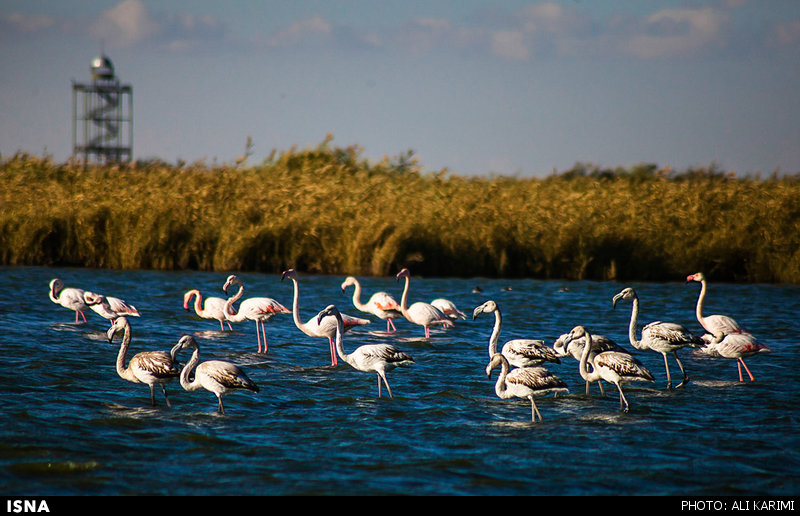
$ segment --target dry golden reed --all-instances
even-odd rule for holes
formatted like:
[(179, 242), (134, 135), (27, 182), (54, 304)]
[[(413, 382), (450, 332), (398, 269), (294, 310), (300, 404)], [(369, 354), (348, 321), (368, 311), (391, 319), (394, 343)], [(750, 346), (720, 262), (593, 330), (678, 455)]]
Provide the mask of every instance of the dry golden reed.
[(328, 139), (315, 148), (274, 153), (258, 166), (170, 165), (157, 160), (126, 165), (85, 165), (18, 154), (0, 161), (0, 265), (80, 266), (121, 269), (178, 269), (279, 272), (291, 266), (310, 273), (390, 275), (407, 265), (419, 275), (640, 280), (677, 280), (700, 270), (720, 281), (800, 283), (800, 175), (738, 178), (712, 168), (676, 173), (659, 170), (653, 164), (609, 171), (577, 164), (572, 170), (541, 179), (505, 177), (461, 177), (445, 171), (424, 174), (411, 154), (374, 163), (361, 158), (360, 147), (335, 148)]

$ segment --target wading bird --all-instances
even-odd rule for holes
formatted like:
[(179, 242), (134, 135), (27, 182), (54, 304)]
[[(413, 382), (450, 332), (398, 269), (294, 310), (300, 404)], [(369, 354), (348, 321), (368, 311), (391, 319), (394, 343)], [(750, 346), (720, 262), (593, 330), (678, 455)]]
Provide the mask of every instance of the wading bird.
[(220, 331), (224, 331), (224, 326), (223, 322), (227, 323), (230, 330), (233, 331), (229, 321), (227, 321), (224, 311), (226, 300), (219, 297), (206, 297), (204, 303), (202, 293), (197, 289), (191, 289), (184, 294), (184, 301), (183, 306), (187, 311), (191, 310), (190, 306), (191, 298), (196, 298), (193, 307), (196, 314), (200, 317), (206, 319), (214, 319), (220, 322)]
[(123, 316), (128, 317), (132, 316), (139, 317), (141, 313), (132, 305), (130, 305), (120, 298), (94, 293), (86, 290), (83, 297), (86, 304), (96, 313), (102, 317), (111, 321)]
[(389, 344), (378, 344), (362, 345), (349, 354), (345, 352), (343, 345), (344, 324), (342, 316), (334, 305), (330, 305), (317, 314), (317, 321), (319, 325), (325, 317), (333, 317), (336, 322), (336, 331), (335, 342), (336, 350), (340, 358), (359, 371), (376, 373), (378, 377), (378, 395), (381, 396), (381, 379), (385, 385), (390, 397), (394, 397), (386, 377), (386, 373), (398, 367), (411, 365), (415, 362), (410, 355)]
[(362, 291), (362, 288), (359, 281), (354, 276), (348, 276), (341, 285), (342, 292), (345, 292), (347, 287), (354, 286), (353, 296), (352, 300), (354, 307), (363, 312), (372, 314), (387, 322), (387, 332), (391, 333), (397, 331), (392, 320), (403, 317), (398, 303), (391, 295), (383, 291), (375, 292), (366, 303), (361, 303), (360, 299)]
[[(561, 363), (555, 351), (546, 345), (543, 340), (533, 339), (514, 339), (506, 342), (501, 349), (501, 353), (513, 367), (528, 367), (540, 365), (544, 362)], [(482, 313), (494, 313), (495, 322), (489, 339), (488, 352), (490, 359), (497, 353), (497, 346), (502, 325), (502, 318), (500, 310), (495, 301), (490, 300), (473, 309), (473, 321)]]
[(58, 278), (53, 278), (49, 284), (49, 297), (51, 301), (75, 312), (75, 322), (79, 323), (79, 316), (86, 322), (84, 311), (90, 309), (83, 297), (84, 291), (83, 289), (64, 287), (64, 282)]
[(703, 304), (707, 291), (707, 282), (703, 273), (699, 272), (692, 275), (687, 276), (686, 282), (696, 281), (701, 283), (701, 288), (696, 306), (696, 317), (698, 321), (705, 330), (714, 336), (714, 341), (719, 342), (728, 334), (743, 333), (743, 330), (737, 321), (730, 317), (723, 315), (712, 315), (704, 317), (702, 313), (703, 309)]
[(124, 330), (124, 334), (117, 358), (116, 369), (119, 376), (124, 379), (136, 383), (143, 383), (149, 386), (151, 404), (155, 407), (154, 386), (157, 384), (161, 386), (167, 406), (171, 406), (167, 393), (166, 384), (172, 380), (179, 377), (180, 370), (170, 354), (163, 351), (147, 351), (138, 353), (131, 358), (126, 368), (125, 363), (127, 351), (131, 341), (131, 327), (127, 317), (121, 316), (113, 320), (111, 326), (107, 332), (107, 340), (111, 343), (115, 334), (119, 331)]
[[(579, 363), (587, 340), (585, 336), (573, 339), (566, 343), (570, 334), (563, 334), (552, 345), (557, 357), (571, 356)], [(612, 351), (630, 354), (627, 350), (608, 337), (600, 335), (593, 335), (591, 341), (591, 345), (588, 357), (588, 363), (592, 365), (595, 356), (599, 353), (607, 351)], [(603, 386), (601, 380), (597, 380), (598, 385), (603, 396), (605, 395)], [(590, 382), (586, 380), (586, 395), (590, 394)]]
[(582, 378), (589, 382), (601, 379), (613, 384), (617, 387), (620, 395), (620, 411), (629, 412), (629, 405), (625, 397), (621, 386), (632, 381), (654, 381), (652, 374), (636, 359), (630, 354), (608, 351), (600, 353), (595, 356), (591, 373), (587, 366), (589, 353), (591, 349), (591, 334), (582, 326), (576, 326), (570, 333), (565, 343), (567, 346), (571, 340), (586, 336), (588, 344), (584, 348), (579, 366), (579, 371)]
[(289, 310), (277, 301), (268, 297), (255, 297), (244, 299), (236, 310), (232, 305), (242, 297), (244, 290), (244, 283), (237, 275), (230, 275), (223, 286), (223, 290), (227, 296), (229, 286), (238, 285), (239, 289), (235, 295), (227, 299), (223, 308), (226, 319), (231, 322), (242, 322), (246, 320), (252, 320), (256, 324), (258, 347), (258, 352), (261, 352), (261, 342), (263, 333), (263, 352), (267, 354), (267, 339), (265, 323), (276, 315), (289, 313)]
[(509, 373), (509, 363), (505, 356), (499, 353), (495, 353), (486, 367), (486, 374), (488, 378), (495, 367), (500, 366), (501, 370), (495, 385), (495, 393), (500, 399), (519, 398), (528, 398), (531, 403), (532, 421), (535, 422), (537, 414), (541, 422), (542, 418), (533, 398), (547, 395), (551, 393), (568, 392), (566, 384), (556, 375), (543, 367), (523, 367), (512, 369)]
[(410, 280), (410, 273), (406, 267), (397, 274), (396, 279), (405, 278), (405, 284), (400, 305), (402, 313), (407, 320), (413, 323), (424, 327), (425, 338), (430, 338), (430, 326), (435, 325), (441, 325), (444, 327), (452, 327), (453, 323), (443, 312), (429, 303), (419, 302), (413, 303), (410, 307), (407, 305)]
[[(179, 376), (180, 385), (187, 391), (195, 391), (203, 388), (215, 394), (218, 399), (218, 413), (225, 414), (222, 397), (236, 390), (247, 390), (258, 393), (260, 388), (236, 365), (230, 362), (218, 360), (205, 361), (199, 364), (199, 347), (195, 339), (189, 335), (184, 335), (172, 349), (170, 354), (174, 358), (181, 349), (193, 349), (191, 360), (183, 368)], [(189, 382), (189, 377), (194, 369), (194, 379)]]
[[(331, 357), (331, 365), (335, 367), (338, 363), (334, 341), (336, 334), (336, 318), (332, 316), (321, 319), (315, 316), (310, 319), (305, 323), (300, 320), (299, 309), (299, 284), (297, 278), (297, 273), (293, 268), (282, 272), (281, 282), (285, 278), (289, 278), (293, 283), (293, 298), (292, 313), (294, 322), (297, 328), (310, 337), (328, 339)], [(341, 313), (343, 321), (343, 332), (346, 332), (356, 326), (371, 324), (370, 320), (350, 316)]]
[(466, 314), (458, 309), (455, 304), (451, 301), (447, 299), (442, 298), (438, 298), (431, 301), (431, 305), (437, 308), (441, 311), (448, 317), (453, 320), (460, 319), (466, 319)]
[(702, 339), (707, 343), (704, 347), (697, 349), (698, 352), (714, 357), (719, 357), (732, 359), (736, 359), (739, 375), (739, 381), (742, 382), (743, 378), (741, 368), (743, 365), (752, 382), (754, 377), (745, 363), (744, 358), (753, 356), (759, 353), (767, 353), (771, 352), (769, 347), (756, 341), (755, 337), (748, 333), (726, 334), (720, 342), (716, 342), (715, 338), (709, 334), (702, 335)]
[(650, 350), (662, 354), (667, 378), (667, 389), (672, 390), (671, 377), (668, 364), (667, 354), (673, 355), (683, 375), (683, 379), (675, 388), (680, 388), (688, 382), (689, 378), (676, 352), (686, 347), (701, 347), (704, 343), (700, 337), (694, 335), (682, 325), (670, 322), (654, 321), (644, 326), (641, 331), (641, 339), (637, 339), (637, 324), (639, 309), (639, 300), (638, 296), (633, 288), (625, 288), (613, 297), (611, 306), (615, 308), (619, 299), (632, 301), (632, 309), (629, 327), (629, 340), (632, 346), (639, 350)]

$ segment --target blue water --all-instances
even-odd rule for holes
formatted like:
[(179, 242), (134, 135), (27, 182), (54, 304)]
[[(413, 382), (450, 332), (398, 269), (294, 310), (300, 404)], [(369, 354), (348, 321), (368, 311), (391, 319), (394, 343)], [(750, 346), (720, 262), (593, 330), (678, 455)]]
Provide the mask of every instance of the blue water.
[[(344, 344), (349, 351), (364, 343), (391, 342), (415, 357), (416, 365), (388, 373), (395, 399), (377, 398), (376, 375), (356, 371), (343, 362), (331, 368), (327, 342), (302, 335), (287, 315), (268, 322), (269, 354), (257, 354), (254, 323), (238, 323), (232, 332), (220, 332), (217, 321), (202, 320), (182, 308), (183, 292), (192, 288), (220, 297), (225, 273), (125, 271), (37, 268), (0, 268), (0, 404), (0, 484), (4, 495), (309, 495), (358, 494), (461, 495), (797, 495), (800, 479), (797, 319), (800, 312), (800, 290), (797, 286), (710, 284), (705, 313), (731, 314), (773, 349), (747, 361), (757, 381), (739, 384), (735, 361), (680, 353), (692, 381), (683, 389), (667, 392), (662, 356), (638, 351), (636, 355), (655, 375), (656, 383), (626, 386), (631, 412), (619, 413), (619, 399), (612, 385), (602, 398), (596, 388), (586, 397), (577, 362), (569, 358), (551, 367), (570, 387), (570, 395), (538, 399), (544, 421), (531, 423), (529, 401), (499, 399), (484, 372), (493, 317), (469, 318), (424, 340), (422, 328), (400, 319), (396, 335), (387, 335), (382, 320), (347, 333)], [(641, 301), (640, 323), (668, 319), (701, 333), (693, 312), (699, 289), (698, 283), (634, 283), (422, 278), (412, 274), (410, 301), (448, 297), (471, 316), (472, 308), (491, 298), (497, 301), (505, 317), (501, 343), (515, 336), (553, 340), (579, 323), (626, 346), (630, 303), (612, 309), (611, 297), (627, 285), (636, 288)], [(74, 314), (48, 300), (48, 282), (56, 276), (73, 286), (121, 297), (141, 310), (141, 318), (132, 318), (133, 340), (128, 356), (143, 350), (169, 350), (185, 332), (196, 335), (203, 359), (223, 359), (238, 363), (261, 388), (260, 393), (234, 393), (225, 398), (226, 415), (217, 414), (216, 397), (207, 391), (184, 392), (176, 382), (170, 386), (171, 409), (157, 390), (157, 407), (151, 407), (148, 387), (122, 380), (114, 371), (119, 341), (106, 342), (107, 321), (88, 311), (88, 323), (74, 324)], [(304, 322), (332, 302), (351, 315), (361, 315), (338, 288), (344, 277), (301, 274), (300, 309)], [(291, 307), (292, 285), (278, 275), (242, 273), (247, 296), (270, 296)], [(360, 278), (366, 294), (385, 289), (399, 299), (403, 284), (389, 278)], [(673, 379), (681, 374), (671, 360)]]

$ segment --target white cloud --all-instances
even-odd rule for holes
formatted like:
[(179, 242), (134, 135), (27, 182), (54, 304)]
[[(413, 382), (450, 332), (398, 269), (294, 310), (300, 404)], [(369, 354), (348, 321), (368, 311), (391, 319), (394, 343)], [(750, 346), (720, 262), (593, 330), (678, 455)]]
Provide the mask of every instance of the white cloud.
[(5, 28), (2, 30), (9, 30), (23, 32), (34, 32), (43, 29), (51, 28), (55, 23), (54, 17), (44, 15), (31, 15), (20, 13), (12, 13), (7, 15), (0, 15), (0, 28)]
[(622, 43), (622, 49), (627, 53), (644, 59), (667, 57), (685, 56), (707, 51), (725, 46), (728, 25), (730, 21), (728, 12), (712, 8), (700, 9), (666, 9), (650, 15), (641, 25), (640, 30)]
[(123, 0), (122, 2), (102, 13), (91, 29), (91, 34), (96, 38), (103, 40), (112, 47), (126, 47), (151, 37), (159, 31), (159, 24), (150, 18), (145, 5), (141, 0)]
[(513, 60), (524, 60), (528, 59), (530, 52), (522, 32), (511, 30), (505, 31), (497, 31), (492, 34), (491, 49), (494, 54), (506, 59)]

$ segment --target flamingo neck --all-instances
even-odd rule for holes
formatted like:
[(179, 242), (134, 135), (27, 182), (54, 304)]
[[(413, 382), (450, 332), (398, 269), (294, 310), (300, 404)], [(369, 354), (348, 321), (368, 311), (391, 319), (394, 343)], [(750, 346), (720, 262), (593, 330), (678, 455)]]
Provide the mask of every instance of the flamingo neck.
[(223, 312), (226, 318), (231, 322), (244, 322), (247, 318), (245, 313), (244, 315), (241, 311), (234, 313), (232, 309), (232, 305), (241, 298), (243, 294), (244, 288), (243, 284), (240, 283), (238, 292), (233, 296), (227, 299), (224, 307)]
[(125, 363), (127, 351), (131, 340), (131, 332), (130, 325), (126, 324), (124, 328), (124, 335), (118, 354), (116, 362), (116, 369), (119, 376), (124, 379), (138, 383), (138, 380), (135, 376), (129, 366), (126, 368)]
[(54, 286), (50, 288), (49, 294), (50, 300), (55, 303), (59, 303), (59, 298), (61, 291), (61, 289), (57, 289), (57, 288), (58, 287)]
[(356, 280), (353, 285), (354, 285), (354, 291), (352, 301), (356, 308), (362, 311), (366, 311), (366, 306), (361, 303), (360, 298), (362, 291), (361, 284)]
[(494, 356), (497, 352), (497, 345), (502, 325), (502, 318), (499, 309), (494, 310), (495, 321), (491, 335), (489, 341), (489, 347), (488, 349), (490, 358)]
[(640, 340), (637, 339), (637, 333), (636, 333), (638, 317), (639, 307), (639, 301), (638, 297), (634, 297), (632, 301), (632, 306), (631, 317), (629, 325), (629, 341), (633, 347), (640, 350), (645, 349)]
[(699, 323), (705, 328), (704, 318), (702, 314), (704, 299), (706, 295), (707, 291), (707, 284), (705, 278), (701, 282), (701, 289), (699, 294), (697, 303), (696, 308), (696, 317)]
[(202, 294), (197, 290), (193, 290), (190, 298), (195, 295), (194, 309), (197, 315), (202, 317), (204, 312), (202, 305)]
[(343, 345), (344, 322), (340, 313), (336, 312), (334, 315), (337, 322), (335, 342), (336, 351), (339, 357), (346, 362), (352, 365), (351, 355), (345, 352)]
[(197, 375), (195, 375), (194, 380), (190, 382), (188, 379), (190, 373), (196, 366), (199, 361), (199, 348), (195, 346), (191, 357), (189, 361), (182, 370), (179, 378), (180, 384), (185, 391), (194, 391), (203, 388)]
[(497, 396), (501, 398), (506, 398), (510, 397), (507, 392), (507, 386), (506, 379), (509, 369), (509, 365), (507, 359), (501, 355), (500, 356), (502, 357), (500, 362), (501, 366), (501, 370), (495, 385), (495, 391)]
[(408, 313), (407, 299), (410, 282), (410, 278), (406, 275), (404, 287), (401, 299), (401, 303), (400, 307), (401, 309), (401, 313), (410, 321), (412, 321)]
[(581, 357), (579, 367), (579, 373), (584, 380), (589, 382), (596, 381), (599, 377), (595, 369), (590, 373), (587, 366), (588, 358), (592, 344), (592, 338), (588, 331), (585, 335), (585, 345)]
[(312, 332), (307, 328), (306, 324), (301, 321), (299, 311), (299, 282), (293, 277), (289, 277), (293, 283), (293, 293), (292, 314), (293, 320), (297, 328), (307, 335), (313, 337), (318, 337), (320, 336)]

